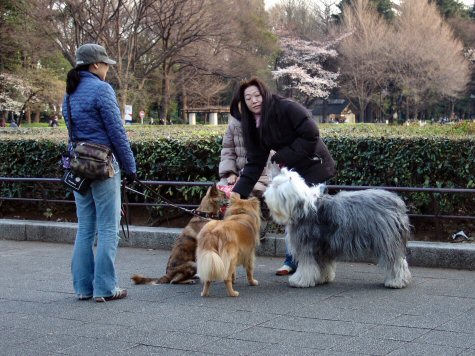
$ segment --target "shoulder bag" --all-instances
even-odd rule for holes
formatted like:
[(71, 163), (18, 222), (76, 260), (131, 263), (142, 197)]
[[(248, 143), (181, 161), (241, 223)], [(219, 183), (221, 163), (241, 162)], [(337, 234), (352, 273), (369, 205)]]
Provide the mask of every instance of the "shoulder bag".
[(93, 180), (104, 180), (114, 176), (113, 161), (113, 156), (112, 151), (108, 146), (100, 144), (82, 141), (76, 142), (74, 141), (72, 133), (73, 126), (70, 102), (70, 98), (68, 95), (67, 102), (68, 106), (69, 138), (73, 148), (71, 152), (70, 163), (71, 171), (74, 175), (84, 177)]

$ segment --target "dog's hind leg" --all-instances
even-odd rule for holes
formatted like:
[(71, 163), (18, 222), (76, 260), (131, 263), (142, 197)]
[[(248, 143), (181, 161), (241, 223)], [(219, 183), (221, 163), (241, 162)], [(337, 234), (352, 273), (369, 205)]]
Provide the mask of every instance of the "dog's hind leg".
[(211, 283), (211, 281), (205, 281), (203, 287), (203, 291), (202, 289), (201, 296), (204, 297), (208, 297), (209, 295), (209, 291)]
[(237, 297), (239, 296), (239, 292), (234, 290), (232, 284), (232, 279), (226, 279), (224, 282), (226, 287), (228, 296), (233, 297)]
[(163, 276), (158, 279), (157, 283), (160, 284), (166, 284), (170, 283), (171, 279), (171, 277), (167, 274)]
[(306, 257), (306, 258), (298, 261), (298, 266), (296, 272), (289, 278), (289, 282), (290, 286), (295, 287), (304, 288), (309, 287), (313, 287), (317, 284), (321, 284), (321, 273), (320, 269), (318, 265), (313, 257)]
[(174, 284), (194, 284), (195, 282), (193, 279), (196, 273), (196, 263), (191, 261), (188, 262), (178, 267), (173, 270), (174, 276), (169, 283)]
[(232, 297), (236, 297), (239, 296), (239, 292), (235, 291), (233, 288), (233, 279), (235, 275), (236, 269), (235, 265), (234, 264), (230, 266), (230, 271), (229, 269), (228, 275), (224, 281), (227, 291), (228, 296)]
[(384, 286), (388, 288), (404, 288), (411, 282), (412, 276), (407, 263), (406, 259), (403, 257), (398, 257), (392, 265), (387, 266), (385, 279)]
[(245, 267), (247, 276), (248, 284), (252, 286), (256, 286), (258, 285), (258, 281), (253, 277), (255, 262), (255, 258), (253, 254), (248, 260)]

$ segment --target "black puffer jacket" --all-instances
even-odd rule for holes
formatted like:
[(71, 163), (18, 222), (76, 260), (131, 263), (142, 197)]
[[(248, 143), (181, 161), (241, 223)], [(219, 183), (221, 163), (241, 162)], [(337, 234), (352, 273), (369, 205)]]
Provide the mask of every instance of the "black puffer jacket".
[(274, 158), (276, 162), (299, 173), (309, 185), (325, 182), (336, 174), (336, 165), (329, 151), (320, 136), (318, 128), (309, 111), (301, 105), (289, 99), (273, 96), (273, 107), (271, 116), (272, 126), (276, 129), (271, 133), (263, 132), (261, 144), (255, 140), (247, 140), (247, 162), (239, 180), (233, 190), (243, 197), (248, 196), (266, 164), (269, 153), (271, 149), (276, 151)]

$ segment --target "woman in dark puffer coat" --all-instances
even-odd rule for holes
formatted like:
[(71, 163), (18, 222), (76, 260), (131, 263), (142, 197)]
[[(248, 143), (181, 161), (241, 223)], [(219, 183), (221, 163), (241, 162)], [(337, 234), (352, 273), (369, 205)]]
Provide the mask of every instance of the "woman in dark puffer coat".
[[(244, 142), (247, 152), (247, 162), (239, 179), (232, 191), (238, 193), (243, 197), (247, 197), (264, 169), (270, 151), (275, 149), (276, 153), (272, 156), (271, 161), (294, 170), (302, 176), (308, 185), (323, 183), (335, 175), (336, 171), (336, 165), (329, 151), (320, 136), (318, 128), (307, 109), (295, 101), (271, 93), (260, 79), (252, 78), (251, 80), (243, 82), (236, 91), (230, 107), (231, 112), (239, 113), (242, 126)], [(284, 275), (295, 272), (297, 266), (288, 252), (283, 266), (277, 270), (276, 274)]]

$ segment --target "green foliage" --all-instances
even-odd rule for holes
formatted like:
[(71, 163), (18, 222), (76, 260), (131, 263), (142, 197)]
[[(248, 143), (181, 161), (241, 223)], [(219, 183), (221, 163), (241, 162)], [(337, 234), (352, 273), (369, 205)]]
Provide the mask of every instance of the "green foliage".
[(42, 59), (41, 62), (42, 67), (49, 69), (52, 72), (56, 79), (60, 79), (65, 82), (67, 73), (71, 68), (70, 64), (64, 57), (61, 52), (57, 51), (48, 52)]
[[(395, 18), (395, 14), (393, 9), (392, 2), (391, 0), (370, 0), (370, 4), (376, 9), (378, 13), (386, 19), (386, 20), (391, 21)], [(353, 4), (354, 0), (341, 0), (339, 4), (337, 5), (341, 12), (342, 12), (344, 7)]]
[[(475, 188), (475, 123), (464, 122), (456, 125), (396, 126), (363, 124), (353, 125), (320, 125), (320, 132), (337, 163), (338, 174), (329, 184), (348, 185), (416, 187)], [(162, 126), (126, 126), (137, 162), (138, 176), (141, 180), (176, 181), (217, 181), (221, 146), (225, 126), (193, 126), (182, 125)], [(0, 176), (17, 177), (60, 177), (62, 171), (58, 164), (60, 154), (66, 150), (67, 132), (65, 128), (29, 128), (13, 129), (0, 129)], [(406, 199), (414, 212), (441, 211), (467, 211), (473, 208), (473, 203), (466, 198), (447, 195), (433, 197), (424, 192), (407, 194)], [(203, 193), (204, 187), (183, 187), (177, 188), (166, 186), (158, 188), (159, 192), (175, 201), (196, 204)], [(1, 188), (2, 196), (24, 196), (31, 193), (30, 188), (9, 185)], [(49, 192), (49, 196), (65, 197), (65, 190), (60, 187)]]
[(468, 12), (465, 8), (465, 6), (462, 1), (458, 0), (430, 0), (430, 2), (435, 2), (442, 16), (446, 18), (453, 17), (464, 17), (468, 16)]

